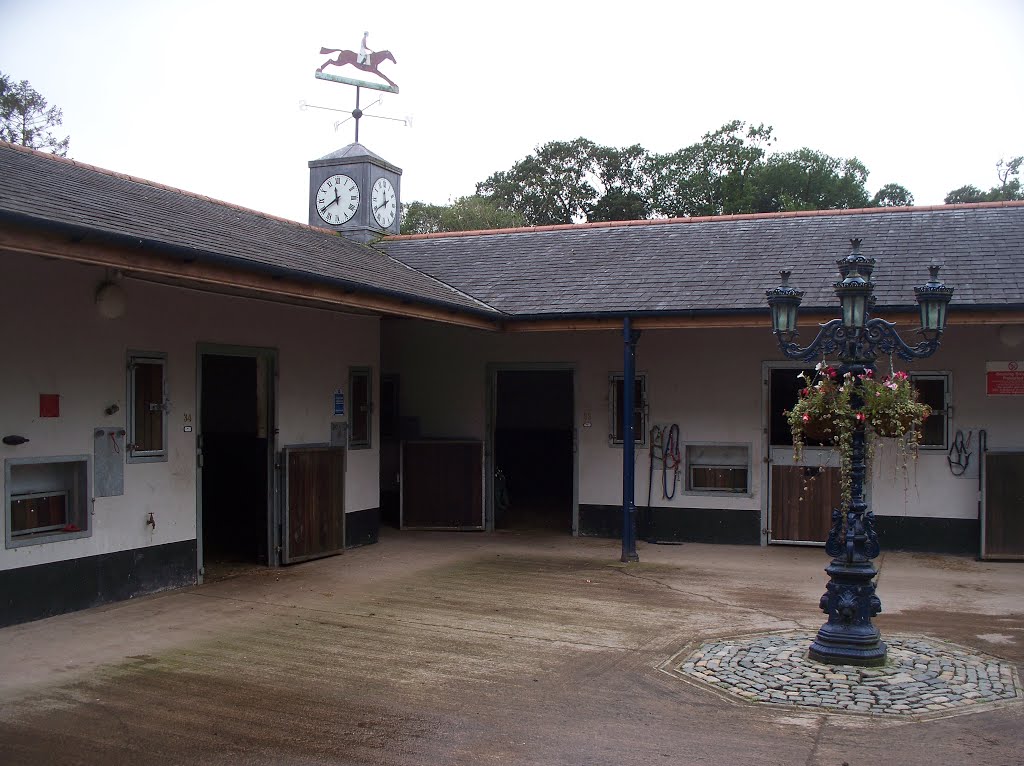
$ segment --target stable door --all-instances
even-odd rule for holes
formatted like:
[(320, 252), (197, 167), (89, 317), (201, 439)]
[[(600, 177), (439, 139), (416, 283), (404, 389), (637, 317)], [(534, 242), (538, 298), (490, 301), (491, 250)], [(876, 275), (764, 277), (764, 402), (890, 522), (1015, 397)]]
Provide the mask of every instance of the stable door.
[[(819, 442), (807, 442), (801, 463), (794, 463), (792, 437), (784, 413), (795, 405), (800, 389), (807, 383), (796, 376), (803, 370), (797, 367), (772, 367), (767, 370), (766, 384), (768, 455), (769, 468), (768, 539), (769, 543), (814, 544), (824, 543), (830, 530), (832, 509), (838, 506), (841, 499), (839, 461), (836, 451)], [(809, 377), (813, 370), (806, 370)]]

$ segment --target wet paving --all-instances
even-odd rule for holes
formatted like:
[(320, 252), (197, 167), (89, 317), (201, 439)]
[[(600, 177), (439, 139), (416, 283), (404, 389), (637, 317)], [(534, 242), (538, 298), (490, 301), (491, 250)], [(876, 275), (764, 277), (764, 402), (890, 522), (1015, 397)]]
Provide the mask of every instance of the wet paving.
[[(619, 565), (616, 542), (523, 534), (465, 535), (392, 533), (376, 545), (292, 568), (244, 573), (220, 582), (5, 629), (0, 632), (0, 760), (5, 764), (487, 764), (812, 764), (1020, 763), (1024, 714), (1011, 708), (927, 721), (892, 721), (739, 703), (666, 675), (658, 668), (690, 642), (752, 632), (813, 631), (821, 621), (815, 607), (823, 584), (821, 551), (727, 546), (640, 546), (640, 565)], [(883, 561), (880, 590), (890, 609), (879, 622), (882, 632), (919, 633), (991, 653), (1019, 669), (1024, 656), (1023, 567), (1003, 567), (967, 560), (954, 572), (900, 553)], [(975, 587), (969, 599), (957, 600), (957, 583)], [(924, 590), (947, 608), (941, 612), (918, 596)]]

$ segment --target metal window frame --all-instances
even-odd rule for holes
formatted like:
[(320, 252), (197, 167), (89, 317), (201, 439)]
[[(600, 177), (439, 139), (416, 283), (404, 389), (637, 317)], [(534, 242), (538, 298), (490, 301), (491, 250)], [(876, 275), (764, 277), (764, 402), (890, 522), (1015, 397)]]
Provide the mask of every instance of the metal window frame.
[[(168, 388), (167, 356), (166, 352), (154, 352), (131, 350), (127, 351), (127, 364), (126, 463), (141, 463), (164, 462), (168, 460), (169, 393)], [(159, 364), (162, 369), (162, 444), (159, 450), (135, 450), (137, 425), (135, 417), (136, 392), (135, 369), (139, 363), (152, 364)]]
[[(624, 385), (624, 373), (609, 373), (608, 379), (609, 417), (608, 445), (622, 447), (624, 440), (622, 434), (616, 434), (615, 429), (617, 422), (617, 391), (619, 384)], [(635, 447), (646, 447), (648, 442), (649, 407), (648, 402), (647, 373), (638, 371), (635, 374), (635, 380), (640, 384), (640, 401), (636, 407), (641, 415), (639, 427), (639, 433), (634, 433)]]
[[(373, 441), (373, 413), (374, 409), (373, 382), (373, 368), (365, 366), (349, 367), (349, 384), (348, 396), (349, 408), (348, 449), (355, 450), (372, 449)], [(354, 382), (357, 376), (365, 376), (367, 397), (365, 414), (366, 422), (366, 439), (357, 441), (353, 439), (355, 418), (361, 416), (358, 412), (354, 392)]]
[(945, 384), (943, 393), (944, 403), (943, 419), (944, 425), (943, 440), (941, 444), (920, 444), (919, 449), (924, 450), (947, 451), (950, 446), (951, 423), (953, 414), (952, 395), (952, 373), (948, 371), (924, 371), (920, 372), (910, 372), (910, 379), (912, 384), (918, 380), (941, 380)]
[[(682, 460), (684, 467), (684, 482), (683, 491), (689, 495), (708, 495), (740, 497), (753, 497), (753, 445), (748, 442), (715, 442), (701, 441), (683, 443), (681, 453)], [(691, 471), (694, 466), (689, 457), (691, 448), (727, 448), (745, 451), (745, 463), (715, 465), (697, 463), (695, 467), (733, 468), (741, 468), (746, 470), (747, 480), (747, 487), (742, 490), (707, 488), (691, 488), (692, 476)]]
[[(4, 519), (5, 547), (9, 549), (82, 538), (91, 537), (93, 532), (92, 510), (92, 458), (87, 454), (16, 458), (6, 458), (4, 462)], [(65, 532), (61, 529), (50, 532), (39, 532), (29, 535), (14, 535), (12, 528), (11, 500), (28, 495), (54, 494), (65, 492), (68, 496), (68, 517), (84, 525), (77, 531)], [(43, 465), (57, 463), (80, 463), (84, 474), (76, 480), (74, 488), (63, 487), (55, 492), (40, 487), (38, 492), (13, 493), (12, 468), (21, 465)]]

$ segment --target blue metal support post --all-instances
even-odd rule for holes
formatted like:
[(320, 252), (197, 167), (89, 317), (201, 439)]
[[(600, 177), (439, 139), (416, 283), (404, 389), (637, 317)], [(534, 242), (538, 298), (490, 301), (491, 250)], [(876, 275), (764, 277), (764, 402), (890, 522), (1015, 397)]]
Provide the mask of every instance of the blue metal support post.
[(623, 410), (622, 414), (623, 432), (623, 517), (621, 562), (638, 562), (639, 558), (636, 549), (636, 510), (634, 496), (635, 436), (634, 432), (635, 414), (634, 392), (635, 388), (635, 357), (636, 345), (640, 332), (632, 330), (630, 317), (625, 316), (623, 327), (624, 349), (623, 384)]

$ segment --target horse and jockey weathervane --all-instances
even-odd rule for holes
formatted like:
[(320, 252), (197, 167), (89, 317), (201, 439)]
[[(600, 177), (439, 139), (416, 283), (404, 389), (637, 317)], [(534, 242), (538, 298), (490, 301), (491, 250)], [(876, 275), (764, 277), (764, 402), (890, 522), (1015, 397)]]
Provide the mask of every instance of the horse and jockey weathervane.
[[(397, 62), (389, 50), (373, 51), (368, 46), (368, 32), (364, 32), (358, 53), (351, 50), (321, 48), (321, 55), (339, 54), (334, 58), (328, 59), (318, 68), (314, 76), (318, 79), (356, 86), (356, 105), (352, 113), (355, 123), (355, 142), (359, 143), (359, 120), (364, 115), (360, 107), (360, 88), (367, 88), (397, 94), (399, 90), (398, 85), (379, 69), (380, 64), (386, 61)], [(364, 72), (375, 74), (388, 84), (328, 74), (323, 71), (327, 66), (340, 66), (351, 65)]]

